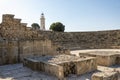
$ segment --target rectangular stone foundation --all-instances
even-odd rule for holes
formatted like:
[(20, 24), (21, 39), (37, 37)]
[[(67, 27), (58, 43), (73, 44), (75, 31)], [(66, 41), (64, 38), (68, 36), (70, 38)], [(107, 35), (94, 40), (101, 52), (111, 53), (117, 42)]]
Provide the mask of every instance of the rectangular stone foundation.
[(118, 80), (118, 76), (117, 72), (97, 72), (99, 73), (94, 73), (92, 76), (92, 80)]
[[(32, 69), (32, 70), (41, 71), (52, 74), (53, 75), (59, 78), (59, 79), (63, 79), (63, 78), (68, 76), (69, 74), (73, 74), (80, 75), (88, 72), (95, 71), (97, 69), (96, 58), (90, 57), (79, 57), (68, 55), (58, 55), (56, 56), (51, 56), (47, 57), (47, 56), (36, 57), (30, 58), (32, 57), (26, 58), (24, 60), (24, 66), (26, 66)], [(67, 59), (64, 59), (65, 58)]]
[(55, 64), (53, 64), (41, 62), (36, 61), (31, 59), (32, 60), (28, 59), (25, 58), (24, 61), (23, 65), (32, 69), (33, 70), (37, 71), (41, 71), (52, 74), (53, 75), (59, 78), (59, 79), (63, 79), (64, 78), (63, 71), (63, 67)]
[(71, 62), (66, 62), (58, 64), (59, 65), (63, 66), (64, 72), (64, 76), (68, 76), (70, 74), (74, 74), (79, 75), (83, 74), (94, 71), (97, 69), (96, 58), (91, 57), (93, 58), (89, 57), (88, 58), (81, 60), (79, 60)]
[[(108, 53), (110, 54), (106, 53), (103, 53), (105, 54), (98, 52), (100, 53), (95, 52), (97, 53), (93, 52), (89, 52), (91, 53), (79, 53), (80, 56), (87, 56), (96, 57), (97, 61), (97, 64), (103, 66), (111, 66), (116, 64), (120, 64), (120, 57), (113, 53)], [(119, 55), (119, 54), (118, 53), (118, 55)]]

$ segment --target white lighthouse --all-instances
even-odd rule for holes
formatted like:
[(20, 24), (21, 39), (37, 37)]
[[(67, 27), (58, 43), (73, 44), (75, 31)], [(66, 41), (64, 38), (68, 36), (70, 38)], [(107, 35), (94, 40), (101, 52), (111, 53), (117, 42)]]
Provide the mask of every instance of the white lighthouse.
[(41, 24), (40, 22), (41, 26), (41, 30), (45, 30), (45, 20), (44, 13), (42, 13), (41, 16), (40, 21), (41, 19)]

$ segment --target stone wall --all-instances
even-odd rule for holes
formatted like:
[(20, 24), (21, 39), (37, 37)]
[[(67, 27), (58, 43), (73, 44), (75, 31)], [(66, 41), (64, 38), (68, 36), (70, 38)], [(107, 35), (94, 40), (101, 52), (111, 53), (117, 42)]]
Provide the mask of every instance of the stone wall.
[(58, 44), (65, 47), (65, 48), (72, 49), (70, 50), (77, 49), (75, 50), (80, 49), (114, 49), (118, 48), (119, 50), (120, 46), (120, 30), (112, 30), (110, 31), (103, 31), (87, 32), (63, 32), (65, 33), (59, 32), (46, 31), (44, 32), (40, 31), (39, 33), (42, 35), (43, 35), (51, 40), (56, 44)]
[(11, 63), (9, 64), (13, 63), (16, 63), (17, 62), (18, 54), (18, 49), (17, 42), (15, 41), (8, 41), (10, 42), (6, 41), (4, 42), (0, 42), (0, 56), (1, 54), (0, 59), (1, 60), (0, 64), (6, 64)]
[(27, 23), (21, 23), (21, 19), (14, 18), (14, 15), (10, 14), (4, 14), (2, 19), (2, 23), (0, 25), (0, 64), (10, 64), (20, 62), (22, 61), (24, 57), (36, 55), (51, 55), (65, 53), (69, 53), (69, 50), (66, 50), (61, 47), (58, 45), (53, 44), (51, 41), (51, 40), (48, 39), (42, 35), (37, 32), (39, 31), (34, 30), (30, 27), (27, 27)]
[(10, 64), (20, 62), (22, 61), (24, 57), (36, 55), (54, 55), (58, 53), (59, 54), (56, 50), (56, 46), (54, 46), (50, 43), (52, 42), (48, 40), (27, 40), (23, 41), (10, 41), (0, 42), (0, 64), (8, 64), (8, 63)]
[(79, 57), (71, 55), (67, 55), (63, 54), (62, 55), (46, 56), (35, 56), (24, 58), (24, 62), (23, 60), (24, 65), (33, 70), (41, 71), (49, 73), (56, 76), (57, 77), (61, 79), (62, 78), (69, 76), (71, 74), (80, 75), (90, 72), (97, 70), (96, 58), (90, 57)]
[(25, 39), (23, 40), (30, 39), (36, 39), (37, 38), (38, 40), (38, 37), (42, 39), (45, 39), (37, 33), (38, 32), (31, 29), (33, 28), (27, 27), (27, 23), (21, 23), (21, 19), (15, 18), (14, 19), (14, 15), (10, 14), (4, 14), (2, 17), (2, 23), (0, 25), (0, 35), (4, 40), (8, 39), (6, 40), (12, 40)]
[(10, 39), (15, 40), (22, 39), (26, 40), (27, 39), (31, 40), (36, 39), (44, 39), (42, 40), (48, 39), (52, 41), (52, 43), (53, 43), (60, 46), (65, 49), (73, 49), (71, 50), (76, 49), (109, 49), (118, 48), (119, 50), (120, 46), (120, 30), (103, 31), (87, 32), (60, 32), (44, 31), (36, 31), (32, 30), (29, 26), (28, 28), (26, 23), (21, 23), (21, 19), (14, 18), (14, 15), (6, 14), (4, 16), (3, 14), (3, 19), (1, 24), (0, 25), (0, 38), (1, 36), (4, 40), (6, 39)]
[[(46, 54), (50, 55), (56, 53), (56, 54), (63, 53), (69, 53), (69, 49), (73, 50), (74, 49), (102, 49), (102, 48), (106, 49), (111, 48), (111, 49), (116, 48), (120, 49), (120, 30), (106, 31), (87, 32), (61, 32), (43, 31), (36, 31), (31, 29), (31, 27), (27, 27), (27, 23), (21, 23), (21, 19), (14, 18), (14, 15), (8, 14), (4, 14), (2, 19), (2, 23), (0, 25), (0, 65), (3, 61), (3, 63), (10, 63), (14, 61), (17, 62), (15, 61), (19, 60), (18, 58), (25, 56), (28, 54), (33, 54), (35, 55), (39, 53), (39, 54), (43, 55), (43, 53)], [(14, 59), (11, 58), (14, 57)], [(16, 59), (17, 56), (17, 60)], [(19, 55), (20, 54), (22, 55)], [(15, 56), (12, 56), (13, 55)], [(118, 58), (119, 60), (119, 57)], [(11, 59), (13, 60), (10, 60)]]
[(44, 55), (52, 55), (59, 54), (56, 50), (57, 47), (53, 45), (52, 44), (50, 40), (30, 40), (26, 41), (22, 41), (19, 43), (20, 47), (20, 57), (22, 61), (24, 57), (29, 56), (36, 56), (39, 55), (37, 56)]
[(60, 63), (59, 65), (63, 66), (64, 71), (64, 75), (67, 76), (70, 74), (82, 75), (83, 74), (94, 71), (98, 68), (97, 67), (96, 58), (91, 57), (93, 58), (87, 57), (85, 59), (73, 61)]

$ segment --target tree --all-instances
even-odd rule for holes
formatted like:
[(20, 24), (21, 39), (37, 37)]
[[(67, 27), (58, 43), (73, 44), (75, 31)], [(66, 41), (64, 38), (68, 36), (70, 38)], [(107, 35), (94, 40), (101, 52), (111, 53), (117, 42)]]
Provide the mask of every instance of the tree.
[(39, 24), (38, 23), (34, 23), (31, 25), (33, 30), (39, 30), (40, 28)]
[(64, 32), (65, 28), (65, 26), (61, 23), (59, 22), (55, 22), (57, 23), (52, 23), (50, 26), (50, 30), (61, 32)]

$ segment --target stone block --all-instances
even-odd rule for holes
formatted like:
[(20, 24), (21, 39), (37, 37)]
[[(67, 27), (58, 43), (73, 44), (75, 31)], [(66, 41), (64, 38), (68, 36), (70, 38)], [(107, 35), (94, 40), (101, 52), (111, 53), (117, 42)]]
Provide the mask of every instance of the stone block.
[(97, 69), (96, 58), (90, 57), (81, 57), (69, 55), (66, 55), (62, 54), (64, 55), (48, 56), (36, 56), (32, 57), (24, 58), (24, 65), (32, 69), (33, 70), (41, 71), (52, 74), (53, 75), (62, 80), (63, 80), (63, 78), (68, 76), (70, 74), (75, 74), (80, 75), (88, 72), (95, 71)]
[(87, 58), (87, 59), (80, 61), (76, 62), (77, 67), (76, 65), (77, 69), (76, 67), (77, 71), (77, 75), (79, 75), (89, 72), (95, 71), (97, 68), (96, 58)]
[(27, 23), (21, 23), (22, 26), (27, 26)]
[(19, 24), (20, 24), (21, 20), (21, 19), (14, 18), (13, 21), (14, 19), (14, 23)]
[(115, 61), (116, 63), (116, 59), (115, 55), (112, 55), (108, 56), (110, 55), (106, 56), (97, 55), (96, 59), (97, 57), (97, 64), (103, 66), (111, 66), (116, 64)]
[(56, 76), (57, 78), (62, 79), (64, 78), (63, 67), (55, 64), (45, 64), (44, 68), (45, 66), (45, 72), (49, 73)]
[(116, 72), (96, 72), (98, 73), (94, 73), (91, 78), (93, 80), (118, 80), (118, 73)]
[(97, 53), (93, 52), (94, 53), (90, 52), (92, 53), (79, 53), (80, 56), (87, 56), (96, 57), (97, 61), (97, 64), (103, 66), (111, 66), (116, 64), (116, 54), (111, 54), (113, 53), (110, 54), (106, 53), (102, 54), (104, 53), (99, 53), (95, 52)]
[(2, 22), (9, 22), (9, 20), (12, 21), (14, 17), (14, 15), (12, 14), (4, 14), (2, 17)]
[(40, 62), (33, 59), (28, 58), (30, 59), (26, 58), (24, 58), (23, 65), (30, 68), (31, 69), (37, 71), (41, 71), (52, 74), (53, 75), (60, 79), (63, 79), (64, 78), (63, 67), (58, 65), (44, 62)]

